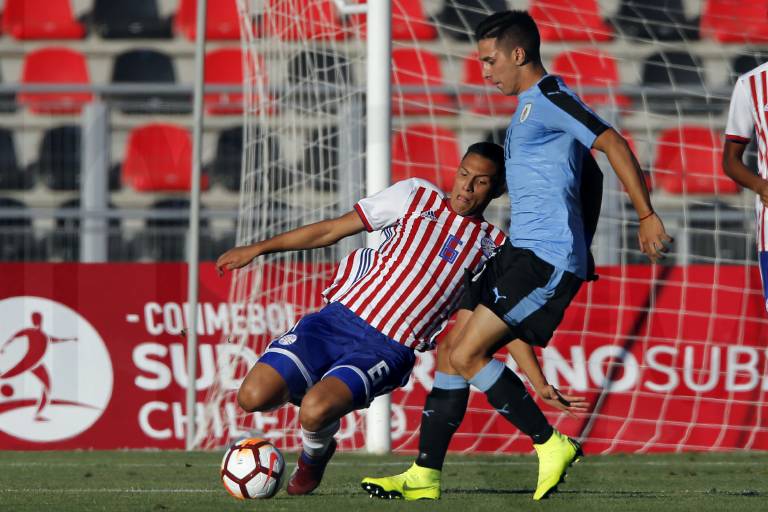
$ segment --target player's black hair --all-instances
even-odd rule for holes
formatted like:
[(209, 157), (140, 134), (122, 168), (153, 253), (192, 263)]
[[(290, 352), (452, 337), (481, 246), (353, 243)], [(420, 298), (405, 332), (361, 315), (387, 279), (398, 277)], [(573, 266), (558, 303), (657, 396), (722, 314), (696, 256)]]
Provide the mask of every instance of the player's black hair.
[(477, 142), (470, 145), (462, 158), (462, 161), (468, 154), (476, 154), (490, 160), (496, 166), (496, 172), (492, 180), (492, 198), (498, 198), (506, 192), (505, 160), (503, 147), (494, 143), (485, 141), (483, 142)]
[(537, 63), (541, 61), (540, 52), (540, 35), (536, 23), (527, 11), (517, 10), (510, 10), (490, 15), (478, 24), (475, 30), (475, 37), (476, 41), (493, 38), (497, 39), (499, 46), (508, 54), (516, 47), (520, 47), (525, 50), (527, 61)]

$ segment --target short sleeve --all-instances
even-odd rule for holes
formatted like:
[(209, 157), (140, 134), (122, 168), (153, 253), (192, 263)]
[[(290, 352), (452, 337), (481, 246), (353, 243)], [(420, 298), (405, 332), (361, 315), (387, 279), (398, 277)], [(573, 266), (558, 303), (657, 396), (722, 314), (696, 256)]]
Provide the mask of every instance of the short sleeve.
[(398, 182), (383, 190), (356, 203), (354, 207), (369, 232), (381, 229), (395, 223), (405, 215), (409, 201), (414, 191), (419, 185), (417, 180), (409, 179)]
[(550, 108), (547, 116), (547, 120), (550, 127), (570, 134), (586, 147), (591, 148), (596, 138), (611, 126), (587, 106), (574, 94), (570, 91), (562, 88), (556, 76), (545, 77), (540, 83), (539, 86), (544, 96), (550, 103)]
[(737, 81), (732, 94), (725, 134), (728, 141), (746, 144), (751, 140), (754, 129), (754, 123), (752, 113), (751, 98), (744, 80), (741, 79)]

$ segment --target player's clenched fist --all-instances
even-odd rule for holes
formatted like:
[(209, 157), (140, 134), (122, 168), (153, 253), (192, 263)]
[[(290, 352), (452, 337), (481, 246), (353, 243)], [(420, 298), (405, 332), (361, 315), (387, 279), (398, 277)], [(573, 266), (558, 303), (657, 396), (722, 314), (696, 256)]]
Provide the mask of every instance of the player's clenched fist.
[(227, 251), (219, 257), (216, 263), (216, 269), (219, 276), (223, 275), (225, 270), (232, 270), (241, 268), (251, 262), (258, 254), (256, 250), (252, 247), (248, 246), (249, 247), (237, 247)]

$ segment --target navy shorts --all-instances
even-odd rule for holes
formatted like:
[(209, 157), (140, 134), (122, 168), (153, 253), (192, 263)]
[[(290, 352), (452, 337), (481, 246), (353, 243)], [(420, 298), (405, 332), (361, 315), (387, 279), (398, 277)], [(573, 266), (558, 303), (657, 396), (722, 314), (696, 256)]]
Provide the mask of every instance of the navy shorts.
[(333, 376), (341, 380), (351, 390), (356, 408), (368, 407), (374, 397), (388, 392), (407, 383), (415, 361), (415, 354), (411, 349), (382, 334), (343, 305), (333, 302), (318, 312), (305, 316), (289, 331), (271, 343), (258, 361), (274, 368), (287, 383), (291, 394), (291, 402), (298, 405), (308, 389), (324, 378)]
[(563, 318), (566, 309), (577, 293), (583, 281), (573, 273), (556, 268), (534, 254), (531, 250), (514, 247), (507, 241), (497, 253), (485, 263), (478, 272), (466, 276), (467, 282), (459, 309), (474, 310), (478, 304), (482, 304), (490, 309), (500, 318), (505, 321), (514, 335), (532, 345), (545, 347)]

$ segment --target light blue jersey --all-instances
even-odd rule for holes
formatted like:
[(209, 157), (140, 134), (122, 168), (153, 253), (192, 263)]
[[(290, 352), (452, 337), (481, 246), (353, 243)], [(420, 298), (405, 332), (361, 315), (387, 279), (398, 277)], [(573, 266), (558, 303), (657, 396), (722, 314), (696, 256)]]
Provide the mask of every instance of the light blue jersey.
[(580, 193), (582, 165), (594, 141), (609, 125), (584, 104), (557, 76), (545, 75), (539, 82), (518, 96), (519, 104), (506, 133), (505, 148), (505, 168), (512, 213), (508, 239), (516, 247), (530, 249), (539, 257), (559, 269), (569, 271), (583, 279), (587, 278), (588, 244), (586, 240)]

